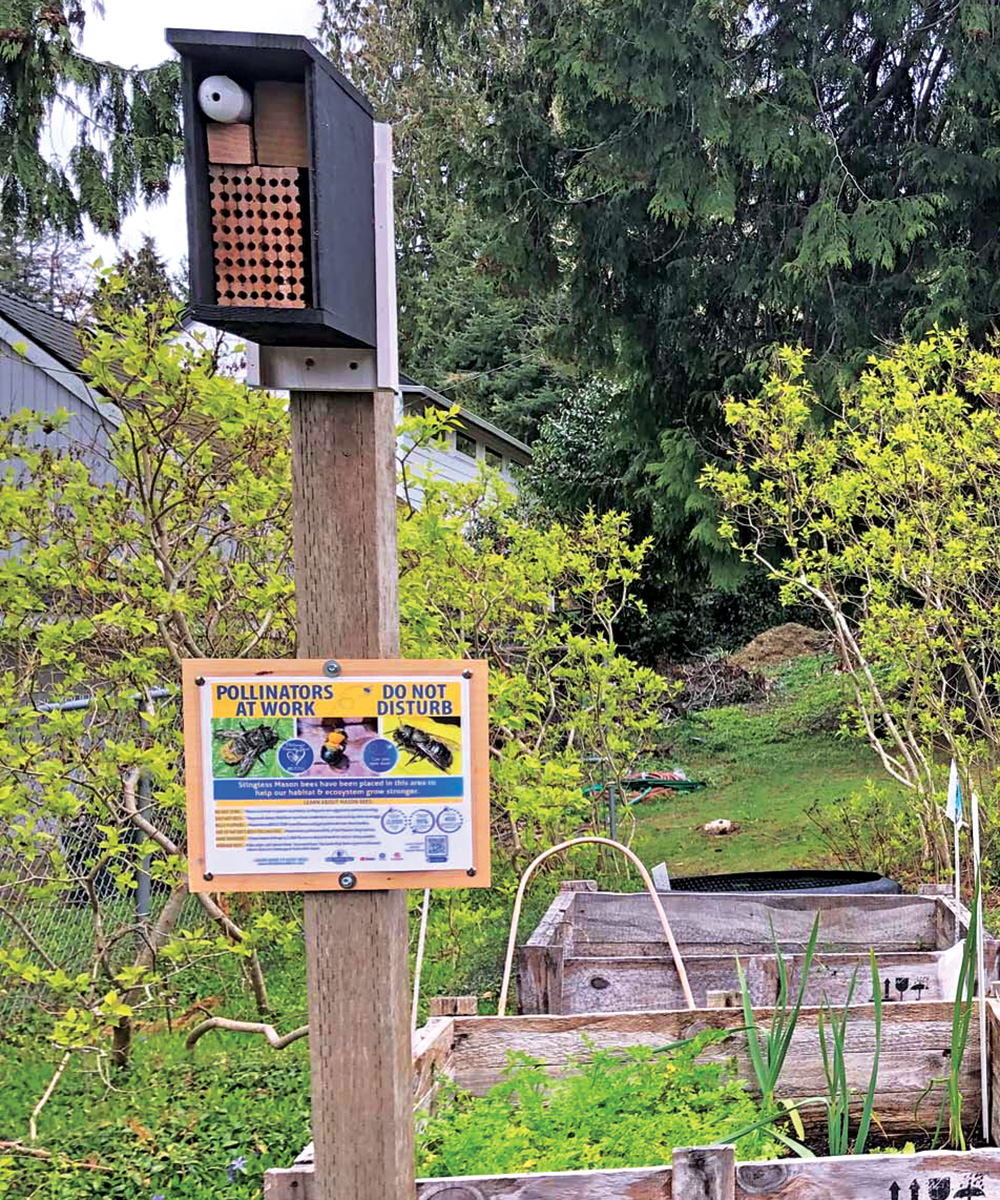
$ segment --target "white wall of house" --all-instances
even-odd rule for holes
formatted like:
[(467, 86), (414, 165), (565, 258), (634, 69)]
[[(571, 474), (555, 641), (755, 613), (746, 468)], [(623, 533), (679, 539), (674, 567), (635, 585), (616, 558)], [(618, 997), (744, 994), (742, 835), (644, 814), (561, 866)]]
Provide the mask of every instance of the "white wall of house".
[[(441, 480), (454, 483), (468, 483), (476, 480), (481, 465), (486, 465), (501, 472), (502, 476), (516, 489), (512, 467), (526, 464), (530, 459), (528, 448), (515, 439), (508, 437), (494, 427), (483, 428), (487, 423), (459, 416), (460, 428), (447, 434), (444, 447), (422, 447), (414, 451), (407, 461), (410, 474), (417, 477), (429, 468)], [(446, 409), (447, 402), (428, 389), (404, 393), (397, 397), (397, 417), (401, 418), (405, 410), (433, 404)], [(418, 505), (421, 492), (419, 486), (411, 487), (410, 499)], [(400, 485), (399, 494), (403, 499), (403, 490)]]

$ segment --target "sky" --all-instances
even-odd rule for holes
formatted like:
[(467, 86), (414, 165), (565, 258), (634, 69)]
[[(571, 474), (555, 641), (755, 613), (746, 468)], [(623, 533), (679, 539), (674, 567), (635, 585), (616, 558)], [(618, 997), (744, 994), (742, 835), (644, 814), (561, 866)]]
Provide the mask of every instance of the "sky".
[[(320, 17), (316, 0), (229, 0), (169, 0), (161, 5), (152, 0), (104, 0), (104, 19), (89, 11), (81, 49), (88, 56), (126, 66), (150, 67), (172, 54), (163, 37), (165, 27), (314, 35)], [(176, 170), (167, 202), (136, 211), (124, 222), (121, 246), (135, 249), (147, 232), (155, 238), (159, 250), (175, 267), (187, 252), (186, 230), (182, 175)], [(107, 263), (118, 257), (114, 241), (91, 234), (86, 240)], [(53, 144), (58, 147), (64, 136), (57, 126), (52, 133)]]

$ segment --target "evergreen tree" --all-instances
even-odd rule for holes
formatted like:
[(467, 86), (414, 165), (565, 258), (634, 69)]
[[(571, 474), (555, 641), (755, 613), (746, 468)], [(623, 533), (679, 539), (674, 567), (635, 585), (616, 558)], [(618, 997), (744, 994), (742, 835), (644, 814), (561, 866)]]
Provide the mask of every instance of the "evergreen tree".
[(549, 0), (545, 3), (411, 0), (418, 59), (435, 82), (450, 80), (455, 45), (466, 55), (466, 102), (478, 115), (473, 133), (438, 146), (451, 188), (487, 222), (509, 287), (567, 297), (566, 318), (551, 328), (550, 351), (561, 359), (613, 374), (624, 385), (624, 419), (615, 425), (619, 456), (629, 462), (622, 489), (631, 507), (645, 510), (645, 528), (658, 531), (675, 579), (695, 581), (711, 568), (723, 579), (733, 564), (717, 540), (714, 511), (696, 484), (703, 463), (726, 456), (727, 435), (720, 403), (727, 393), (752, 390), (781, 342), (800, 342), (812, 351), (829, 400), (839, 378), (857, 371), (874, 345), (934, 324), (965, 321), (979, 342), (990, 334), (1000, 307), (1000, 125), (1000, 6), (976, 0), (821, 0), (808, 4), (771, 0), (751, 6), (716, 0)]
[[(87, 0), (0, 0), (0, 226), (9, 233), (36, 237), (48, 229), (80, 237), (83, 219), (88, 217), (99, 232), (114, 234), (138, 198), (148, 202), (166, 194), (170, 167), (180, 160), (181, 144), (178, 109), (179, 69), (174, 61), (150, 70), (129, 70), (88, 58), (77, 49), (87, 15)], [(65, 161), (55, 161), (46, 151), (42, 134), (59, 105), (76, 117), (76, 140)], [(90, 7), (100, 12), (99, 0), (91, 0)]]
[(160, 257), (153, 238), (147, 234), (136, 252), (125, 250), (116, 262), (113, 274), (101, 276), (95, 296), (95, 307), (123, 315), (143, 306), (153, 306), (165, 300), (180, 299), (176, 283), (171, 276), (166, 262)]
[(90, 248), (62, 233), (49, 232), (35, 237), (18, 237), (0, 228), (0, 288), (46, 308), (71, 321), (79, 320), (88, 307), (91, 277), (90, 262), (93, 256)]
[[(559, 407), (579, 386), (574, 364), (561, 362), (551, 351), (553, 330), (567, 318), (559, 291), (526, 290), (519, 280), (521, 265), (504, 261), (512, 243), (498, 232), (492, 217), (479, 210), (453, 166), (459, 146), (469, 155), (488, 127), (489, 109), (479, 94), (467, 37), (449, 38), (438, 43), (439, 66), (429, 70), (419, 46), (419, 34), (408, 0), (321, 0), (321, 36), (332, 59), (370, 98), (380, 119), (393, 122), (396, 181), (400, 358), (406, 372), (522, 438), (532, 439), (544, 414)], [(502, 46), (496, 42), (490, 53), (502, 54)]]

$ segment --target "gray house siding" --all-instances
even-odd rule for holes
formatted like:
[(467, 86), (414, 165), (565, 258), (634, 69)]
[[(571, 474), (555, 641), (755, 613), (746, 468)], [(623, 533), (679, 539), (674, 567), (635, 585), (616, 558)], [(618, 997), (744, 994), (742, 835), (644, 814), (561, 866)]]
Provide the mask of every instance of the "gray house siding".
[[(61, 410), (65, 410), (69, 418), (67, 423), (57, 434), (44, 436), (44, 443), (56, 450), (75, 448), (89, 465), (97, 481), (106, 482), (114, 478), (114, 473), (107, 463), (109, 432), (113, 427), (111, 422), (59, 381), (57, 372), (44, 370), (19, 354), (6, 342), (0, 341), (0, 415), (9, 416), (25, 408), (42, 415), (54, 416)], [(65, 368), (61, 368), (68, 378), (73, 374)]]

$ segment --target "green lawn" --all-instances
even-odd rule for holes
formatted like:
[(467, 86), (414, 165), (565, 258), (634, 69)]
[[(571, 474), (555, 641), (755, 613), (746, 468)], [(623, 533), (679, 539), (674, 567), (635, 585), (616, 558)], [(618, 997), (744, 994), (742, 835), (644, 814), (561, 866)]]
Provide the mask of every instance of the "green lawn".
[[(638, 805), (634, 850), (648, 866), (665, 860), (672, 876), (836, 865), (806, 811), (813, 802), (832, 806), (862, 788), (869, 777), (883, 775), (869, 750), (855, 743), (819, 733), (781, 744), (764, 746), (760, 754), (737, 750), (728, 755), (684, 754), (683, 765), (691, 777), (708, 782), (707, 790)], [(714, 818), (727, 818), (739, 823), (739, 832), (722, 837), (704, 834), (701, 827)]]
[[(655, 766), (676, 765), (709, 785), (706, 790), (637, 806), (633, 848), (648, 866), (665, 860), (672, 876), (837, 865), (807, 810), (816, 802), (829, 812), (873, 779), (897, 797), (902, 791), (888, 779), (870, 747), (852, 735), (839, 732), (840, 715), (849, 701), (848, 681), (834, 671), (830, 656), (809, 657), (786, 663), (773, 672), (772, 690), (767, 702), (715, 709), (697, 714), (666, 732), (671, 743)], [(705, 835), (701, 826), (718, 817), (739, 822), (739, 833), (723, 836)]]

